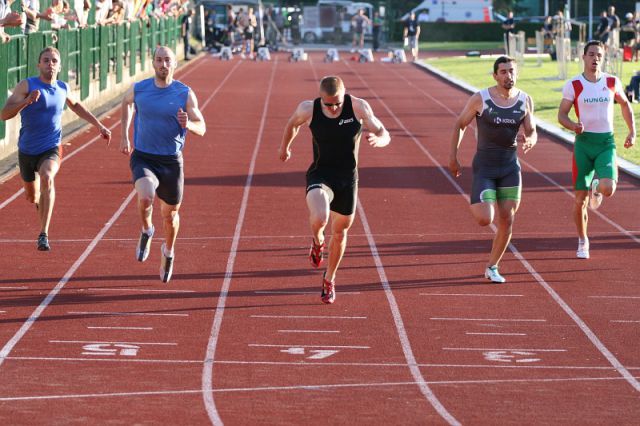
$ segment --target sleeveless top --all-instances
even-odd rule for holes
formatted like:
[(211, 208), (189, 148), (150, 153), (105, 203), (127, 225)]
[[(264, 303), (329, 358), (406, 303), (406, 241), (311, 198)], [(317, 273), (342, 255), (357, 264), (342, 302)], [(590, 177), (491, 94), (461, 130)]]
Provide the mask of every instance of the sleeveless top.
[(579, 75), (566, 82), (563, 88), (563, 99), (566, 99), (573, 103), (574, 109), (578, 118), (584, 125), (584, 132), (603, 133), (613, 133), (614, 127), (614, 101), (616, 93), (624, 93), (620, 80), (615, 76), (603, 72), (601, 77), (598, 81), (594, 82), (585, 79), (583, 75)]
[(357, 180), (357, 162), (362, 126), (355, 116), (350, 95), (345, 94), (341, 114), (336, 118), (329, 118), (322, 112), (321, 97), (314, 100), (312, 121), (309, 126), (312, 134), (313, 148), (313, 161), (306, 174), (312, 174), (318, 172), (343, 180)]
[(29, 93), (35, 90), (40, 90), (40, 96), (38, 101), (28, 106), (21, 111), (21, 128), (19, 134), (18, 147), (21, 152), (28, 155), (37, 155), (54, 148), (60, 144), (62, 127), (61, 120), (69, 89), (67, 83), (57, 80), (51, 84), (42, 82), (39, 77), (27, 78)]
[(488, 89), (483, 89), (480, 93), (482, 97), (483, 107), (482, 112), (476, 116), (477, 128), (477, 147), (478, 151), (496, 150), (515, 150), (517, 147), (516, 137), (520, 126), (526, 114), (526, 103), (527, 95), (521, 90), (512, 105), (506, 107), (502, 107), (495, 104), (490, 95)]
[(135, 150), (154, 155), (177, 156), (181, 153), (185, 143), (186, 129), (182, 128), (177, 119), (177, 113), (180, 108), (185, 111), (189, 91), (189, 87), (175, 79), (167, 88), (160, 88), (155, 85), (154, 78), (149, 78), (134, 84), (134, 102), (136, 114), (134, 124), (134, 146)]

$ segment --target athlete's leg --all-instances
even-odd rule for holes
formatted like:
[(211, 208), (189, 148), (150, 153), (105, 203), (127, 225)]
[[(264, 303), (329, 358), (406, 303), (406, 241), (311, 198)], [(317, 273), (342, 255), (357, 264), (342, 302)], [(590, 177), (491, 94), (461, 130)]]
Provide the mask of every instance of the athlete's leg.
[[(38, 169), (38, 172), (40, 184), (40, 193), (38, 203), (38, 212), (40, 217), (41, 227), (41, 232), (47, 234), (55, 201), (55, 191), (54, 180), (59, 168), (59, 160), (48, 158), (43, 160)], [(34, 185), (34, 190), (38, 187)]]
[(496, 207), (496, 203), (493, 201), (483, 201), (475, 204), (471, 204), (470, 208), (473, 216), (477, 223), (481, 226), (486, 226), (490, 225), (493, 221), (495, 216)]
[(330, 216), (329, 208), (333, 195), (332, 191), (324, 185), (313, 188), (308, 191), (306, 196), (306, 200), (310, 215), (310, 224), (314, 240), (317, 245), (322, 245), (324, 242), (324, 230), (328, 223)]
[(155, 197), (155, 192), (158, 185), (158, 181), (148, 176), (146, 176), (135, 180), (135, 187), (138, 197), (138, 207), (143, 229), (145, 232), (153, 227), (152, 220), (153, 202)]
[(518, 209), (520, 201), (518, 200), (506, 199), (504, 200), (499, 200), (497, 204), (497, 217), (496, 226), (497, 230), (493, 240), (491, 253), (488, 266), (498, 265), (510, 241), (512, 234), (512, 227), (516, 211)]
[(606, 197), (611, 197), (615, 193), (617, 185), (616, 186), (616, 181), (606, 178), (601, 178), (596, 189), (598, 193), (602, 194)]
[(173, 251), (179, 228), (179, 216), (178, 212), (181, 204), (171, 205), (161, 200), (160, 200), (163, 225), (165, 236), (165, 244), (166, 254), (172, 257)]
[(355, 213), (347, 216), (331, 211), (332, 234), (329, 246), (329, 255), (325, 279), (328, 281), (333, 282), (338, 268), (346, 248), (347, 240), (347, 234), (349, 229), (353, 223), (355, 217)]
[(573, 216), (579, 238), (582, 239), (586, 239), (587, 237), (588, 212), (587, 207), (588, 195), (588, 191), (578, 190), (575, 193), (575, 197), (573, 209)]

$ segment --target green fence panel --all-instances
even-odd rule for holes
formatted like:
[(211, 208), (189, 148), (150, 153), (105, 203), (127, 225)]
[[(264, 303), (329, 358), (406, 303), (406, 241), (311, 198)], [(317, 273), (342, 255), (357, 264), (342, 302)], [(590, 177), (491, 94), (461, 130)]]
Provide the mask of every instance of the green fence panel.
[(158, 19), (156, 18), (151, 18), (150, 21), (150, 44), (152, 51), (153, 49), (154, 51), (158, 44)]
[(141, 44), (140, 60), (141, 70), (146, 72), (147, 66), (147, 61), (146, 61), (148, 53), (148, 38), (147, 34), (148, 30), (146, 23), (143, 22), (140, 29)]
[(81, 100), (88, 98), (90, 91), (90, 83), (91, 77), (90, 73), (91, 63), (91, 45), (93, 41), (93, 28), (88, 27), (80, 30), (80, 65), (79, 70), (80, 84)]
[(58, 38), (57, 47), (60, 53), (61, 63), (61, 67), (59, 75), (59, 80), (67, 82), (69, 77), (70, 60), (69, 55), (69, 45), (70, 31), (66, 29), (62, 29), (58, 31)]
[(109, 52), (108, 48), (109, 36), (110, 28), (106, 26), (102, 26), (99, 30), (99, 47), (100, 45), (99, 54), (100, 59), (99, 64), (99, 72), (100, 82), (99, 87), (101, 92), (107, 88), (108, 75), (109, 71)]
[(124, 46), (125, 28), (125, 24), (121, 24), (116, 27), (115, 56), (116, 78), (116, 83), (121, 83), (123, 79), (123, 65), (125, 53)]
[[(0, 105), (4, 106), (8, 96), (8, 70), (9, 66), (8, 62), (9, 54), (9, 45), (13, 43), (13, 39), (8, 43), (4, 43), (0, 44)], [(4, 120), (0, 120), (0, 138), (4, 138), (6, 134), (6, 123)]]
[(44, 43), (45, 39), (43, 33), (38, 32), (27, 35), (27, 72), (29, 76), (39, 75), (37, 66), (40, 52), (44, 49), (45, 45)]
[[(9, 42), (0, 44), (0, 107), (3, 107), (8, 97), (8, 91), (13, 89), (19, 82), (27, 77), (27, 37), (23, 35), (18, 36), (13, 36)], [(4, 138), (6, 134), (6, 126), (4, 121), (0, 121), (0, 138)]]
[(133, 77), (136, 73), (137, 57), (139, 46), (139, 41), (140, 37), (139, 32), (139, 21), (135, 21), (130, 24), (129, 47), (129, 75)]

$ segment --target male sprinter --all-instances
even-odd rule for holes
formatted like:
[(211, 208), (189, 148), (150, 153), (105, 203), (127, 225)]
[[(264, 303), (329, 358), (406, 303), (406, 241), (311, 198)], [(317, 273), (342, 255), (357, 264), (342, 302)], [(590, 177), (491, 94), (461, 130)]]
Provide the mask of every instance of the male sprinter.
[(363, 127), (369, 130), (367, 141), (372, 147), (384, 147), (390, 143), (390, 135), (382, 124), (374, 115), (368, 103), (364, 100), (345, 93), (344, 82), (338, 76), (328, 76), (321, 79), (318, 99), (301, 102), (286, 125), (279, 152), (280, 159), (285, 162), (291, 158), (291, 145), (301, 126), (305, 123), (309, 125), (313, 138), (313, 161), (306, 174), (306, 200), (310, 213), (310, 222), (313, 238), (309, 257), (313, 267), (319, 267), (323, 262), (323, 256), (325, 247), (324, 230), (331, 218), (332, 224), (327, 268), (323, 276), (321, 299), (323, 303), (330, 304), (335, 300), (335, 278), (338, 267), (345, 251), (348, 231), (354, 220), (357, 196), (358, 178), (357, 164), (359, 145)]
[[(153, 202), (156, 194), (160, 200), (161, 213), (165, 235), (165, 242), (161, 247), (161, 257), (160, 278), (165, 284), (171, 279), (174, 257), (174, 247), (179, 227), (179, 210), (182, 200), (184, 180), (182, 151), (187, 130), (201, 136), (205, 134), (206, 124), (198, 106), (197, 98), (190, 88), (173, 78), (177, 63), (174, 52), (168, 47), (160, 46), (154, 51), (153, 64), (155, 76), (133, 84), (124, 97), (122, 104), (122, 137), (120, 149), (122, 153), (130, 155), (130, 166), (136, 191), (138, 196), (138, 208), (142, 224), (142, 230), (136, 252), (136, 259), (141, 262), (145, 261), (149, 255), (151, 242), (154, 232), (152, 221)], [(135, 107), (134, 140), (133, 152), (129, 139), (129, 129), (134, 111)]]
[[(473, 160), (473, 180), (470, 201), (472, 214), (479, 225), (486, 226), (492, 223), (497, 216), (497, 228), (484, 277), (495, 283), (505, 283), (505, 278), (499, 273), (498, 265), (511, 239), (514, 217), (520, 203), (522, 185), (521, 178), (521, 169), (517, 155), (517, 144), (522, 144), (524, 154), (534, 147), (537, 141), (533, 102), (527, 94), (515, 88), (517, 71), (515, 59), (502, 55), (494, 62), (493, 77), (497, 84), (472, 95), (456, 122), (452, 136), (449, 168), (454, 178), (461, 175), (457, 154), (465, 130), (475, 117), (477, 128), (477, 151)], [(518, 132), (522, 124), (524, 128), (524, 134)]]
[[(610, 197), (615, 193), (617, 178), (616, 149), (613, 132), (613, 117), (614, 101), (620, 104), (623, 117), (628, 128), (628, 132), (623, 145), (627, 149), (635, 145), (636, 131), (634, 117), (630, 103), (627, 99), (620, 81), (617, 77), (602, 72), (601, 67), (604, 57), (605, 45), (599, 41), (590, 41), (585, 46), (583, 54), (584, 69), (582, 74), (573, 78), (566, 83), (563, 89), (563, 96), (558, 113), (558, 120), (562, 126), (576, 133), (574, 147), (573, 170), (573, 181), (575, 192), (575, 202), (573, 206), (573, 216), (579, 237), (577, 253), (577, 258), (588, 259), (590, 256), (587, 232), (588, 214), (587, 205), (594, 209), (598, 208), (602, 201), (602, 196)], [(573, 106), (578, 122), (571, 121), (568, 114)], [(598, 175), (598, 179), (594, 179), (594, 172)]]
[(8, 99), (1, 113), (1, 120), (8, 120), (20, 113), (21, 119), (21, 126), (18, 143), (18, 162), (27, 200), (36, 205), (40, 221), (40, 232), (37, 242), (37, 248), (41, 251), (50, 251), (48, 232), (55, 201), (55, 191), (54, 180), (59, 169), (62, 152), (61, 144), (62, 122), (62, 115), (65, 105), (77, 115), (97, 128), (103, 138), (110, 142), (111, 132), (89, 111), (71, 95), (68, 84), (56, 79), (61, 67), (59, 51), (53, 47), (47, 47), (40, 52), (38, 62), (39, 76), (28, 78), (19, 82), (12, 94)]

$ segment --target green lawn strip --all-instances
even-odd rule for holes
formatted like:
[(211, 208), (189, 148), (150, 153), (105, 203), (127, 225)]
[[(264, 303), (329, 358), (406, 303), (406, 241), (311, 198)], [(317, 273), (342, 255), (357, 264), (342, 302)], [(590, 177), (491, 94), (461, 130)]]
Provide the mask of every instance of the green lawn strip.
[(420, 51), (477, 51), (501, 49), (504, 49), (504, 43), (495, 41), (496, 42), (488, 41), (459, 41), (457, 42), (420, 42), (419, 47)]
[[(557, 63), (545, 57), (541, 66), (537, 66), (537, 58), (526, 58), (525, 66), (520, 69), (517, 86), (531, 96), (535, 104), (536, 116), (552, 124), (560, 126), (557, 122), (557, 110), (561, 100), (561, 91), (565, 81), (557, 79), (558, 71)], [(478, 88), (482, 88), (496, 84), (492, 76), (492, 65), (496, 58), (484, 58), (451, 57), (427, 59), (425, 62), (445, 72)], [(627, 133), (627, 129), (621, 114), (619, 106), (615, 105), (614, 131), (619, 155), (623, 158), (636, 164), (640, 164), (640, 148), (624, 149), (623, 144)], [(628, 84), (630, 77), (640, 65), (635, 63), (624, 63), (621, 80), (624, 85)], [(579, 63), (575, 62), (568, 65), (568, 76), (572, 77), (580, 73)], [(640, 116), (640, 109), (637, 105), (633, 105), (635, 118), (637, 123)], [(471, 74), (468, 70), (474, 70)]]

